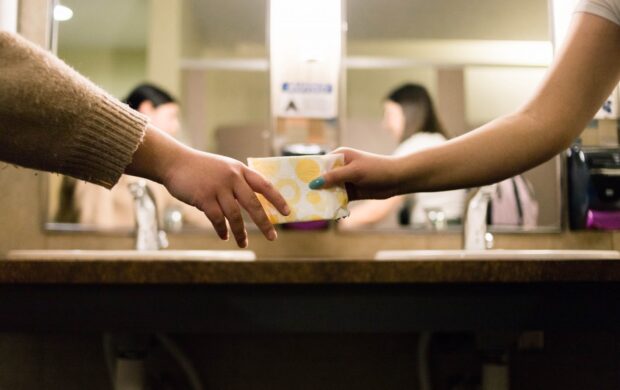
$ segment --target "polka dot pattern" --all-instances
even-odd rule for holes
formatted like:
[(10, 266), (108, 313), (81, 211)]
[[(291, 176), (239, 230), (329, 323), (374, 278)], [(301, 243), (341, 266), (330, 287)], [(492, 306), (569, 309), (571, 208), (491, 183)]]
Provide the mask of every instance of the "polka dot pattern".
[(297, 178), (303, 182), (307, 184), (312, 180), (320, 176), (321, 171), (320, 166), (317, 162), (309, 158), (302, 158), (295, 162), (295, 170)]
[(284, 217), (259, 193), (258, 198), (272, 223), (282, 223), (337, 219), (348, 216), (349, 212), (347, 208), (348, 200), (345, 187), (338, 187), (325, 190), (312, 190), (308, 187), (308, 183), (335, 167), (344, 165), (344, 156), (340, 154), (328, 154), (330, 155), (318, 156), (282, 157), (262, 158), (248, 158), (248, 165), (266, 177), (284, 196), (292, 210), (291, 215)]

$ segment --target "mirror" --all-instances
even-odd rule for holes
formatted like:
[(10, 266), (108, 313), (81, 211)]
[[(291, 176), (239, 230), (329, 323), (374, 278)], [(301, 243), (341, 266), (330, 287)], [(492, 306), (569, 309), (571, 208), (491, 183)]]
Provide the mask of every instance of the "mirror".
[[(63, 0), (62, 4), (74, 10), (71, 20), (58, 23), (57, 52), (61, 58), (118, 98), (123, 99), (139, 84), (147, 81), (168, 92), (178, 102), (180, 129), (174, 136), (200, 149), (225, 154), (243, 161), (250, 156), (267, 156), (271, 154), (268, 50), (266, 46), (266, 0), (172, 0), (164, 2), (141, 0), (115, 1)], [(489, 120), (515, 109), (527, 99), (545, 72), (551, 57), (546, 0), (528, 0), (516, 3), (485, 0), (464, 3), (456, 0), (425, 2), (363, 0), (351, 0), (347, 2), (346, 116), (340, 140), (344, 145), (384, 154), (393, 153), (399, 145), (398, 139), (384, 128), (384, 104), (389, 92), (406, 83), (418, 84), (427, 90), (440, 120), (450, 137), (459, 135)], [(134, 227), (130, 196), (122, 184), (117, 186), (123, 200), (101, 200), (109, 193), (98, 189), (85, 191), (82, 184), (52, 174), (49, 179), (47, 228), (64, 229), (127, 231)], [(559, 163), (557, 158), (523, 175), (524, 181), (517, 183), (519, 190), (532, 188), (538, 209), (534, 231), (559, 230), (561, 225)], [(427, 207), (414, 213), (416, 198), (411, 197), (392, 207), (378, 222), (353, 227), (364, 230), (407, 229), (418, 232), (442, 227), (440, 219), (445, 219), (448, 232), (460, 229), (459, 216), (448, 215), (441, 207)], [(160, 218), (183, 215), (183, 230), (210, 229), (207, 219), (173, 202), (162, 192)], [(517, 224), (497, 227), (502, 230), (521, 231), (522, 227)], [(463, 202), (466, 195), (463, 191), (454, 198)], [(163, 224), (171, 229), (179, 229), (178, 225)], [(85, 217), (101, 213), (101, 219)], [(113, 208), (120, 217), (111, 218)]]
[[(549, 33), (547, 2), (543, 0), (532, 0), (516, 3), (487, 0), (472, 2), (441, 0), (432, 2), (380, 1), (349, 1), (348, 16), (347, 124), (342, 140), (345, 145), (382, 154), (402, 154), (428, 147), (464, 133), (497, 117), (515, 110), (526, 101), (544, 76), (552, 55)], [(561, 196), (559, 160), (557, 158), (516, 178), (501, 183), (490, 210), (491, 229), (506, 231), (540, 231), (559, 230), (561, 218), (560, 200)], [(341, 224), (345, 230), (376, 230), (409, 229), (416, 231), (441, 230), (453, 231), (461, 229), (465, 203), (471, 195), (463, 190), (443, 193), (417, 194), (386, 201), (360, 202), (352, 206), (352, 217)], [(442, 126), (434, 125), (432, 110)], [(463, 163), (476, 156), (463, 156)]]

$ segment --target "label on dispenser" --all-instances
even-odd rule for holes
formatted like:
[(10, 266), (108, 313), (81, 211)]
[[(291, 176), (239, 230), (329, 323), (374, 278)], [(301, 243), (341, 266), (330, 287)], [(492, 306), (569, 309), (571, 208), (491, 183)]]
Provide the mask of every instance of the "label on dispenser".
[(285, 0), (270, 0), (270, 58), (271, 98), (272, 116), (278, 117), (324, 119), (332, 119), (338, 117), (339, 86), (342, 70), (342, 4), (340, 0), (316, 0), (304, 2)]
[(333, 118), (338, 114), (335, 110), (337, 103), (333, 85), (328, 83), (283, 82), (279, 98), (279, 112), (275, 115), (283, 117), (327, 118)]

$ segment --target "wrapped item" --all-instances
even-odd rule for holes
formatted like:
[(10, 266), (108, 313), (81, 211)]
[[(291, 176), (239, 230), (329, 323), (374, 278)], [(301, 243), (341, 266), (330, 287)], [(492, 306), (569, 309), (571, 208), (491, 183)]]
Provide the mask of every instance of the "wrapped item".
[(284, 157), (256, 158), (248, 158), (249, 167), (259, 172), (265, 177), (282, 193), (291, 209), (290, 216), (282, 216), (261, 194), (257, 195), (270, 220), (273, 224), (296, 222), (331, 220), (342, 218), (350, 215), (347, 208), (348, 200), (345, 188), (341, 186), (328, 189), (314, 190), (309, 189), (309, 182), (334, 168), (344, 164), (344, 154), (330, 154), (328, 155), (319, 155)]

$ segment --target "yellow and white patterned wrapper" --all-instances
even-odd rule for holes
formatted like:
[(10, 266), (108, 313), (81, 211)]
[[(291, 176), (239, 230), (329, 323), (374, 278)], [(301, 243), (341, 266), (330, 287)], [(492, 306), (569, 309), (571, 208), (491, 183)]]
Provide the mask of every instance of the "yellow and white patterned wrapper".
[(349, 215), (347, 194), (344, 186), (334, 187), (329, 189), (311, 190), (309, 186), (309, 182), (336, 167), (344, 165), (344, 154), (330, 154), (328, 155), (258, 158), (248, 158), (249, 167), (259, 172), (271, 182), (283, 195), (291, 209), (291, 214), (287, 216), (281, 215), (261, 194), (257, 195), (271, 222), (275, 224), (283, 223), (339, 219)]

